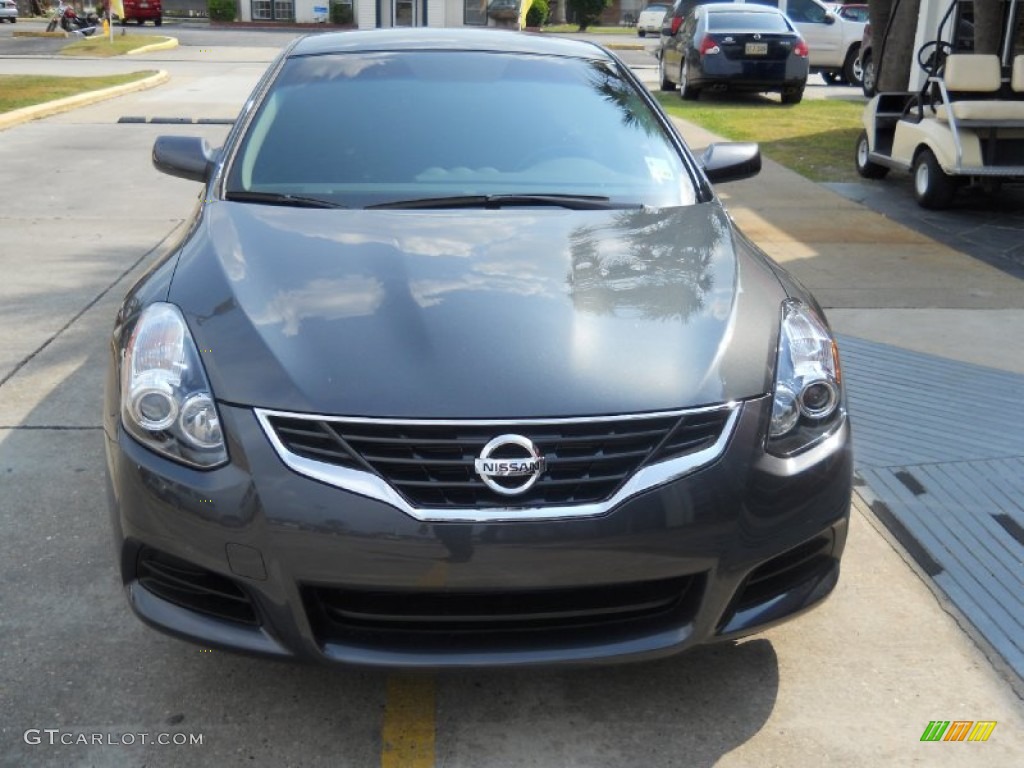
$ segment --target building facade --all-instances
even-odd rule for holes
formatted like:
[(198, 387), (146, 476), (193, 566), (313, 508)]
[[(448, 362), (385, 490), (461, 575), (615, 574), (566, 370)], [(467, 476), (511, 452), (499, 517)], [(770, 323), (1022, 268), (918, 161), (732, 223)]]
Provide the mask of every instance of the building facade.
[[(246, 22), (334, 23), (350, 24), (361, 29), (420, 26), (439, 27), (481, 26), (507, 26), (508, 20), (496, 8), (516, 8), (519, 0), (421, 0), (239, 0), (239, 20)], [(552, 21), (565, 19), (565, 0), (550, 1)], [(613, 8), (608, 9), (602, 17), (614, 16), (618, 24), (619, 0), (615, 0)], [(489, 15), (488, 7), (495, 6)]]

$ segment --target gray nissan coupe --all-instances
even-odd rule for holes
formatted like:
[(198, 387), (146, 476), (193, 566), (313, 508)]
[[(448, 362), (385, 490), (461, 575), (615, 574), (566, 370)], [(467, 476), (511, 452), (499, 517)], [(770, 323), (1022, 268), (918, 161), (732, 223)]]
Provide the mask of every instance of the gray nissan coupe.
[(113, 324), (104, 416), (109, 498), (120, 569), (130, 607), (150, 626), (205, 646), (289, 658), (408, 668), (611, 662), (658, 658), (703, 643), (756, 633), (819, 604), (837, 584), (852, 494), (850, 433), (838, 349), (821, 309), (807, 291), (735, 229), (711, 184), (754, 176), (761, 167), (756, 144), (715, 144), (696, 157), (641, 83), (615, 55), (596, 45), (549, 36), (487, 30), (414, 29), (318, 34), (292, 43), (267, 70), (219, 150), (192, 136), (160, 137), (152, 150), (157, 169), (203, 184), (182, 236), (128, 293)]

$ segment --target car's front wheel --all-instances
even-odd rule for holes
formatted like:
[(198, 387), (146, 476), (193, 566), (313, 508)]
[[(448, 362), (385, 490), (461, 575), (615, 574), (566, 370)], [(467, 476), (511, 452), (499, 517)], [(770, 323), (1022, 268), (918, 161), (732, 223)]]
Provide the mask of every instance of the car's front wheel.
[(912, 168), (914, 192), (915, 198), (920, 206), (930, 209), (939, 209), (947, 207), (951, 202), (956, 190), (956, 185), (953, 179), (943, 171), (932, 151), (927, 148), (922, 148), (915, 157)]
[(695, 100), (699, 99), (700, 93), (700, 89), (691, 86), (688, 82), (688, 66), (685, 57), (680, 68), (679, 88), (681, 98), (687, 100)]
[(870, 146), (867, 131), (862, 131), (857, 141), (855, 155), (855, 163), (857, 172), (861, 177), (869, 179), (880, 179), (886, 176), (889, 170), (887, 166), (881, 165), (870, 160)]
[(875, 64), (872, 56), (871, 51), (866, 51), (861, 58), (861, 65), (862, 81), (861, 85), (864, 95), (868, 98), (872, 98), (876, 93), (876, 79)]
[(843, 76), (848, 84), (857, 87), (861, 87), (863, 78), (862, 70), (859, 64), (859, 44), (854, 44), (850, 48), (845, 59), (843, 69)]

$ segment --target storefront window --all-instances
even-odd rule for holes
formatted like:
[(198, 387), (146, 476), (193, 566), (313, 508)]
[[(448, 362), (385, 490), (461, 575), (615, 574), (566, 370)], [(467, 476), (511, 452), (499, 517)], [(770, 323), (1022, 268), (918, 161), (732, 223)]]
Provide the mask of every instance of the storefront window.
[(469, 25), (487, 25), (487, 0), (464, 0), (464, 24)]
[(290, 21), (294, 20), (294, 5), (293, 0), (251, 0), (251, 18), (255, 21)]

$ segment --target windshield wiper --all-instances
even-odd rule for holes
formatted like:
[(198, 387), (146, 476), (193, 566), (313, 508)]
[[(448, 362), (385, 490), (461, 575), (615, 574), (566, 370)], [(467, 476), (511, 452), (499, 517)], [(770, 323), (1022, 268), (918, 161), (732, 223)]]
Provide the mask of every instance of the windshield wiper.
[(599, 210), (633, 208), (641, 208), (641, 204), (627, 204), (611, 201), (609, 197), (601, 196), (558, 194), (493, 194), (423, 198), (388, 202), (367, 206), (368, 209), (434, 209), (457, 208), (481, 208), (494, 209), (511, 206), (548, 206), (559, 207), (575, 210)]
[(228, 192), (225, 196), (225, 200), (261, 203), (265, 204), (312, 208), (346, 208), (349, 207), (326, 199), (287, 194), (283, 193), (238, 190)]

